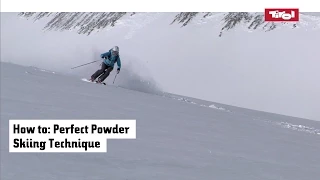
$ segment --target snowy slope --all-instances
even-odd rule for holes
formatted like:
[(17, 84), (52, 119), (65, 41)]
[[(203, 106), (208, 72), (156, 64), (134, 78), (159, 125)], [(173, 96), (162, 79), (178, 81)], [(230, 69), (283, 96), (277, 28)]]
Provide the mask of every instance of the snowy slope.
[(181, 28), (182, 24), (175, 23), (170, 25), (177, 13), (138, 13), (133, 16), (126, 15), (118, 21), (116, 26), (100, 29), (98, 33), (94, 32), (90, 36), (80, 35), (73, 29), (65, 31), (42, 31), (49, 19), (45, 18), (35, 22), (18, 17), (16, 13), (1, 13), (1, 61), (11, 62), (23, 65), (38, 67), (71, 74), (81, 77), (90, 75), (98, 68), (99, 62), (73, 70), (69, 68), (99, 59), (99, 54), (116, 45), (120, 47), (123, 66), (122, 72), (117, 78), (117, 82), (125, 87), (137, 90), (153, 90), (143, 84), (136, 85), (139, 80), (152, 77), (151, 82), (167, 92), (253, 109), (315, 120), (320, 120), (319, 108), (320, 104), (320, 83), (316, 83), (320, 76), (319, 50), (320, 34), (319, 17), (301, 15), (301, 21), (295, 29), (291, 24), (279, 25), (276, 29), (266, 32), (262, 25), (254, 31), (248, 28), (251, 22), (247, 23), (240, 23), (234, 28), (223, 32), (223, 36), (219, 37), (222, 28), (225, 24), (223, 20), (224, 13), (217, 13), (202, 19), (202, 14), (193, 18), (186, 27)]
[[(32, 67), (26, 67), (1, 62), (1, 180), (80, 180), (151, 180), (210, 180), (214, 179), (223, 180), (237, 179), (246, 180), (314, 180), (320, 177), (320, 122), (301, 119), (255, 111), (169, 94), (162, 96), (134, 91), (114, 86), (101, 86), (80, 81), (79, 77), (45, 71)], [(108, 141), (108, 153), (96, 154), (37, 154), (18, 154), (8, 154), (8, 119), (35, 118), (54, 119), (58, 118), (85, 119), (132, 118), (137, 119), (137, 140), (118, 140)], [(211, 105), (224, 108), (210, 108)]]

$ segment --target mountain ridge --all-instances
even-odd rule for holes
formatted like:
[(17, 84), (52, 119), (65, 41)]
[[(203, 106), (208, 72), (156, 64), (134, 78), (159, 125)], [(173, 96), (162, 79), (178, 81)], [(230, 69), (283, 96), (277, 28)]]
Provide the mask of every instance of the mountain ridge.
[[(259, 12), (254, 13), (248, 12), (232, 12), (224, 13), (202, 12), (182, 12), (175, 14), (175, 15), (172, 21), (167, 25), (177, 24), (181, 24), (181, 28), (187, 26), (196, 18), (200, 17), (203, 19), (208, 19), (218, 17), (223, 24), (219, 36), (220, 38), (223, 33), (241, 25), (243, 25), (249, 30), (255, 30), (259, 28), (266, 32), (271, 31), (282, 26), (287, 26), (292, 29), (299, 28), (310, 28), (320, 29), (320, 17), (316, 17), (318, 16), (301, 13), (300, 14), (301, 21), (289, 23), (283, 22), (264, 22), (264, 14)], [(74, 29), (78, 29), (76, 33), (89, 35), (94, 31), (116, 26), (119, 21), (128, 17), (125, 16), (131, 17), (142, 13), (130, 12), (92, 12), (88, 13), (84, 12), (74, 12), (70, 13), (60, 12), (55, 13), (43, 12), (38, 13), (34, 12), (22, 12), (17, 15), (29, 19), (31, 18), (36, 21), (46, 18), (50, 18), (43, 29), (51, 31), (51, 30), (64, 31)]]

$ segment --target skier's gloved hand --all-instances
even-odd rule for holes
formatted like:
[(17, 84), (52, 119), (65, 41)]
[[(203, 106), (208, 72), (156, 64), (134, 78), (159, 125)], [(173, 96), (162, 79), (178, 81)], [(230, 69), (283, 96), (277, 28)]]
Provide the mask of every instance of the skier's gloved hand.
[(117, 69), (117, 74), (121, 73), (120, 72), (120, 68)]
[(107, 59), (107, 56), (102, 55), (101, 58), (103, 59)]

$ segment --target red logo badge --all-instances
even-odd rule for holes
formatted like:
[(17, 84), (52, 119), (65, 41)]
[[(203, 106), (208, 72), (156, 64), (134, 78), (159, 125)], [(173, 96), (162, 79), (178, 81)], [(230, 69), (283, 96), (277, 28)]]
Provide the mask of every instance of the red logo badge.
[(278, 9), (272, 8), (266, 8), (265, 11), (265, 21), (272, 22), (286, 22), (299, 21), (299, 9), (297, 8), (291, 8), (293, 9), (287, 8)]

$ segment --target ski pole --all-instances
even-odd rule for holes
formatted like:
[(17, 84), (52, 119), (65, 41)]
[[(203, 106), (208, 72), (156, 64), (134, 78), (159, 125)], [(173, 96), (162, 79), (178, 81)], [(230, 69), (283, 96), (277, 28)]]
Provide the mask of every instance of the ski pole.
[(117, 75), (116, 73), (113, 83), (114, 85), (115, 80), (117, 76)]
[(100, 60), (98, 60), (84, 64), (71, 68), (72, 69), (73, 69), (86, 65), (99, 61)]

